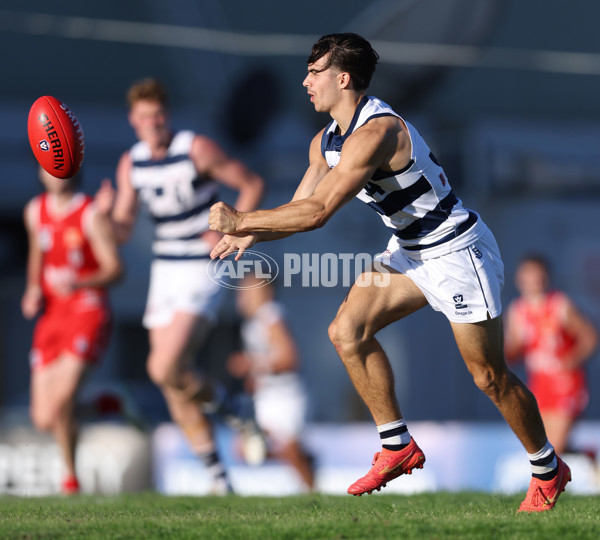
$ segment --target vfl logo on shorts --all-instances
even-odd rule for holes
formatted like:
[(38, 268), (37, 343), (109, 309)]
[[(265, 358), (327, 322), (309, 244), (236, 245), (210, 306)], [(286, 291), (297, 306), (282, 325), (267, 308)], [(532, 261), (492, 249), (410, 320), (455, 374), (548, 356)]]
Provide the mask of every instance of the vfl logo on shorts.
[(47, 140), (43, 139), (44, 140), (40, 140), (38, 144), (39, 148), (44, 151), (49, 151), (50, 147), (50, 146)]
[(460, 310), (465, 310), (469, 306), (463, 302), (463, 294), (456, 294), (452, 297), (455, 304), (455, 315), (462, 316), (467, 316), (473, 313), (471, 310), (463, 311), (457, 311)]
[(468, 305), (463, 303), (463, 295), (461, 294), (456, 294), (453, 296), (453, 300), (455, 304), (455, 309), (464, 309), (468, 307)]

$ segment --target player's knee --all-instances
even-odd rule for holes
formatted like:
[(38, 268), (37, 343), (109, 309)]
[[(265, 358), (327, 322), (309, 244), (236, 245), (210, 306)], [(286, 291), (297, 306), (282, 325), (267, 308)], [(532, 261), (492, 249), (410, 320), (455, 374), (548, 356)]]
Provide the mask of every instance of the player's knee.
[(472, 373), (474, 381), (477, 387), (487, 395), (495, 402), (499, 400), (505, 391), (507, 383), (506, 373), (496, 371), (487, 365), (476, 369)]
[(30, 410), (30, 414), (31, 420), (35, 428), (40, 431), (45, 432), (52, 431), (57, 417), (57, 414), (54, 413), (54, 409), (50, 407), (32, 407)]
[(347, 318), (338, 316), (329, 326), (328, 333), (330, 340), (342, 358), (344, 357), (345, 353), (354, 353), (360, 350), (362, 344), (365, 340), (364, 333), (351, 322)]
[(151, 353), (146, 366), (148, 375), (154, 384), (160, 387), (172, 386), (176, 380), (176, 374), (173, 367), (173, 363), (164, 358), (157, 355), (152, 355)]

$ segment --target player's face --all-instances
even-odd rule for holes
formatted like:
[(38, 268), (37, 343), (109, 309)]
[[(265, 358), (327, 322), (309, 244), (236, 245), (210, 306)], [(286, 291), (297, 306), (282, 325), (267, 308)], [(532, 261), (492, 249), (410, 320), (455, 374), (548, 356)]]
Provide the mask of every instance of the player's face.
[(517, 287), (523, 296), (533, 296), (543, 294), (546, 290), (549, 284), (549, 277), (544, 267), (536, 262), (532, 261), (523, 262), (516, 273), (516, 283)]
[(311, 101), (314, 105), (316, 111), (323, 112), (329, 112), (339, 99), (339, 95), (340, 83), (339, 78), (340, 72), (334, 68), (322, 69), (327, 65), (328, 55), (325, 55), (312, 64), (308, 64), (308, 74), (304, 80), (303, 85), (307, 90)]
[(156, 101), (141, 100), (134, 103), (129, 114), (129, 120), (139, 140), (146, 142), (152, 147), (159, 146), (165, 144), (168, 139), (169, 135), (168, 114), (163, 105)]
[[(237, 301), (237, 305), (238, 309), (243, 316), (247, 318), (252, 317), (259, 307), (269, 300), (269, 290), (267, 285), (263, 287), (246, 288), (238, 290)], [(256, 282), (248, 280), (244, 282), (244, 286), (249, 287), (252, 285), (256, 285)]]

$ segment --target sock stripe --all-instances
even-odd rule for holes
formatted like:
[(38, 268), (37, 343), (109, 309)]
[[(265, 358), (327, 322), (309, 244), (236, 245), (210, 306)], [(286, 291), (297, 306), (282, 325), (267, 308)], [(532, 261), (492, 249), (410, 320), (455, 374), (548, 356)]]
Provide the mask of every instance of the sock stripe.
[(555, 477), (558, 471), (558, 461), (554, 449), (548, 440), (543, 448), (537, 452), (532, 454), (528, 454), (529, 459), (531, 464), (532, 476), (543, 481), (549, 480)]
[(535, 473), (531, 475), (543, 481), (547, 481), (553, 479), (557, 474), (557, 469), (554, 469), (550, 471), (545, 473)]
[(546, 466), (550, 465), (555, 458), (556, 456), (554, 451), (552, 451), (549, 455), (540, 459), (536, 460), (530, 460), (531, 465), (534, 466)]
[(209, 468), (217, 464), (220, 464), (220, 459), (218, 454), (216, 450), (204, 453), (200, 453), (198, 456), (206, 467)]
[(382, 439), (400, 435), (407, 432), (408, 430), (407, 426), (403, 424), (403, 426), (398, 427), (388, 430), (380, 432), (380, 438)]
[(403, 419), (402, 419), (385, 424), (379, 425), (377, 427), (383, 448), (392, 451), (397, 451), (402, 449), (410, 443), (411, 437), (406, 424)]

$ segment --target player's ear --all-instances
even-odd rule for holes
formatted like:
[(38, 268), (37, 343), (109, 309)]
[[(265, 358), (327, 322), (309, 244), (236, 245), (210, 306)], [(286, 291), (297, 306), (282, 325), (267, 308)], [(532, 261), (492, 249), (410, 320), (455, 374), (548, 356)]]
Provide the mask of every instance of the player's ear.
[(346, 89), (351, 87), (351, 78), (349, 73), (345, 72), (341, 72), (339, 75), (339, 80), (340, 88), (342, 89)]

